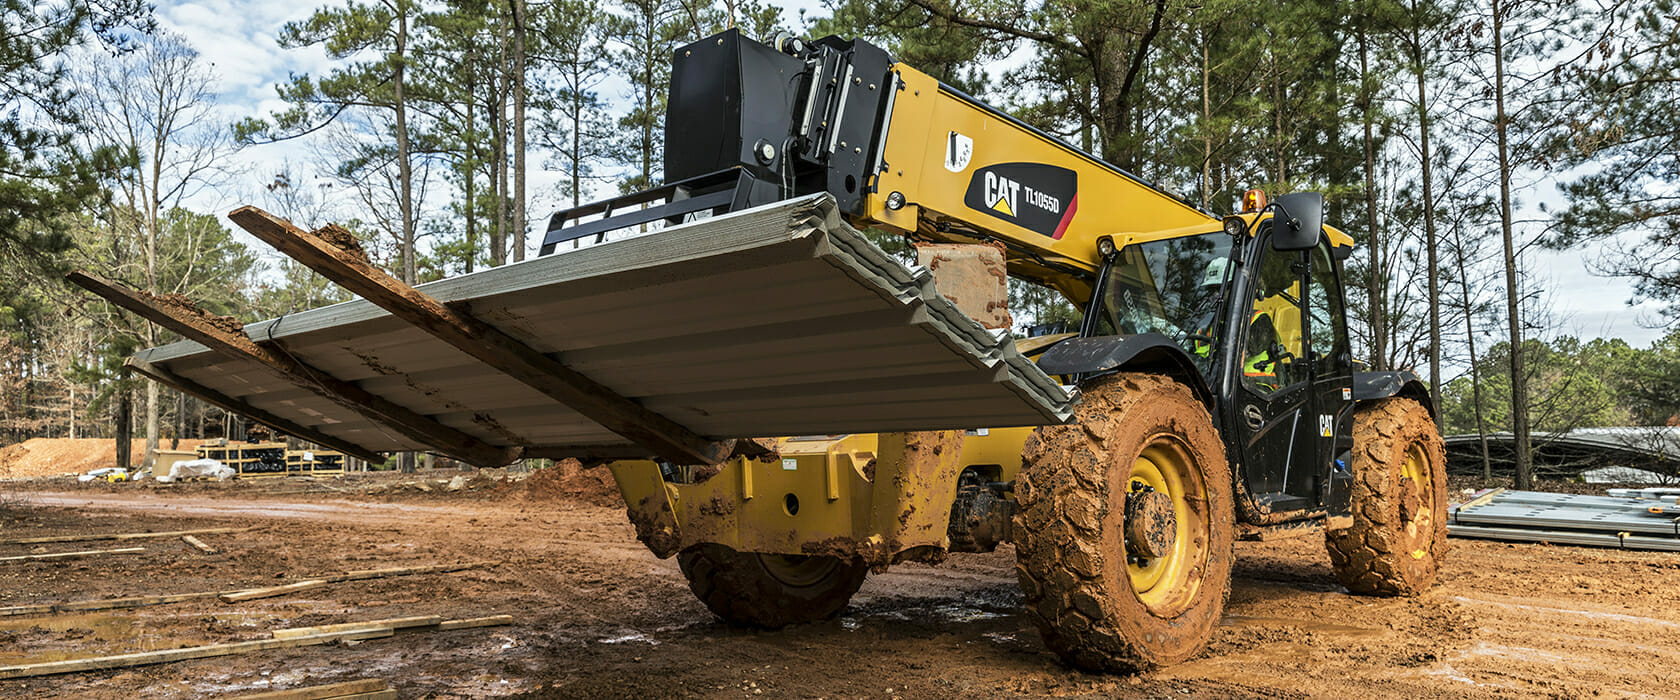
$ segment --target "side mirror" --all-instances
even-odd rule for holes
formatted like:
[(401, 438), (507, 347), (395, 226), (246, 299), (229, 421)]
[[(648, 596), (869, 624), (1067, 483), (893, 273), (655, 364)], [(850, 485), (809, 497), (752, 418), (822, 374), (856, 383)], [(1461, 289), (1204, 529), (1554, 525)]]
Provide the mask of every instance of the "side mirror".
[(1272, 205), (1274, 211), (1271, 243), (1275, 249), (1281, 251), (1296, 251), (1312, 249), (1317, 245), (1322, 234), (1323, 208), (1323, 195), (1317, 192), (1297, 192), (1276, 197)]

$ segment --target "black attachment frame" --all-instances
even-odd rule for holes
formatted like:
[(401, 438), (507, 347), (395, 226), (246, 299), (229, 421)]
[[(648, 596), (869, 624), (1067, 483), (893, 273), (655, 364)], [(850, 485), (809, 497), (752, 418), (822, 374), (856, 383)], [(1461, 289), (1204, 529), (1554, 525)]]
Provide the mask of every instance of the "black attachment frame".
[[(613, 231), (662, 220), (675, 224), (692, 214), (708, 211), (715, 215), (748, 207), (755, 191), (776, 183), (762, 183), (743, 168), (735, 167), (646, 190), (557, 212), (551, 218), (538, 255), (550, 255), (559, 244), (595, 235), (595, 243), (603, 242), (607, 234)], [(584, 221), (596, 214), (602, 218)], [(654, 202), (661, 203), (636, 208)]]

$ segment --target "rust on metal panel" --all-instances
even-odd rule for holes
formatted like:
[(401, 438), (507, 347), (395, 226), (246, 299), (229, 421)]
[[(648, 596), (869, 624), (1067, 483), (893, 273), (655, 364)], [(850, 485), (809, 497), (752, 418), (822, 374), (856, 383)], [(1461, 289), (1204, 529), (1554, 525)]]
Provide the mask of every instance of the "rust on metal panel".
[(332, 227), (312, 234), (257, 208), (246, 206), (228, 216), (247, 231), (343, 287), (496, 370), (531, 387), (668, 461), (682, 464), (722, 462), (733, 452), (735, 441), (708, 439), (591, 379), (478, 318), (451, 307), (369, 265), (366, 259), (328, 239), (342, 237)]

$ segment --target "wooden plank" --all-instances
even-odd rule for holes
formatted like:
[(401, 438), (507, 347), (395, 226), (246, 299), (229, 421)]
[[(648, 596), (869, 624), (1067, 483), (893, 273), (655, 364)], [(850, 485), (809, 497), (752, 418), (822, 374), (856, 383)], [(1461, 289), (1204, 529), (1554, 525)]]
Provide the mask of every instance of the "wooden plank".
[(717, 464), (732, 453), (734, 440), (715, 441), (700, 435), (593, 380), (474, 316), (449, 306), (397, 280), (368, 263), (360, 249), (348, 250), (326, 238), (355, 241), (346, 231), (329, 226), (311, 234), (256, 207), (245, 206), (228, 215), (244, 229), (341, 286), (502, 373), (537, 390), (629, 440), (643, 446), (665, 459), (681, 464)]
[[(199, 592), (126, 598), (78, 601), (62, 603), (29, 605), (0, 608), (0, 617), (65, 612), (132, 608), (202, 599), (266, 589), (242, 589), (231, 591)], [(482, 562), (475, 562), (356, 571), (330, 576), (322, 576), (311, 579), (331, 583), (430, 573), (444, 573), (471, 569), (486, 565)]]
[(232, 603), (279, 596), (311, 589), (327, 585), (331, 582), (323, 579), (312, 579), (278, 586), (223, 593), (217, 597), (224, 603)]
[(430, 573), (445, 573), (472, 569), (487, 565), (483, 562), (444, 564), (411, 567), (403, 567), (354, 571), (339, 575), (319, 577), (332, 582), (355, 581), (407, 575)]
[(192, 535), (182, 535), (181, 540), (207, 554), (215, 554), (217, 551)]
[(129, 358), (124, 366), (153, 380), (194, 396), (225, 410), (251, 418), (288, 434), (350, 454), (369, 462), (382, 463), (385, 458), (378, 453), (368, 450), (266, 411), (176, 375), (159, 366), (136, 358)]
[(388, 629), (394, 630), (438, 625), (442, 620), (441, 616), (432, 615), (341, 623), (328, 625), (275, 630), (272, 634), (273, 638), (283, 639), (329, 633), (365, 630)]
[(363, 679), (315, 686), (263, 692), (254, 694), (237, 696), (237, 700), (323, 700), (386, 690), (388, 683), (383, 679)]
[(500, 615), (476, 618), (449, 620), (439, 623), (438, 630), (442, 631), (506, 625), (513, 624), (513, 615)]
[(258, 344), (241, 330), (236, 332), (217, 324), (214, 317), (196, 307), (169, 302), (84, 271), (73, 271), (66, 276), (68, 280), (119, 306), (229, 358), (257, 363), (292, 385), (323, 397), (349, 410), (392, 428), (419, 443), (476, 465), (499, 466), (513, 462), (520, 457), (520, 449), (495, 446), (377, 395), (305, 363), (284, 351)]
[(165, 538), (204, 534), (230, 534), (244, 532), (254, 529), (253, 528), (213, 528), (177, 531), (81, 535), (52, 536), (4, 540), (0, 540), (0, 545), (20, 545), (86, 541), (123, 540), (153, 538)]
[(332, 700), (395, 700), (399, 697), (397, 691), (393, 689), (385, 689), (376, 691), (339, 696), (332, 698)]
[(222, 593), (212, 591), (191, 593), (80, 601), (62, 603), (29, 605), (0, 608), (0, 617), (7, 617), (23, 615), (133, 608), (217, 597)]
[(36, 554), (4, 557), (0, 557), (0, 562), (31, 561), (39, 561), (80, 558), (117, 554), (127, 554), (144, 552), (146, 548), (140, 547), (105, 550), (91, 550), (45, 554)]
[(336, 633), (290, 639), (268, 639), (146, 652), (0, 667), (0, 679), (9, 679), (158, 664), (180, 661), (324, 644), (343, 639), (360, 639), (390, 635), (389, 630), (383, 630), (384, 634), (370, 632)]

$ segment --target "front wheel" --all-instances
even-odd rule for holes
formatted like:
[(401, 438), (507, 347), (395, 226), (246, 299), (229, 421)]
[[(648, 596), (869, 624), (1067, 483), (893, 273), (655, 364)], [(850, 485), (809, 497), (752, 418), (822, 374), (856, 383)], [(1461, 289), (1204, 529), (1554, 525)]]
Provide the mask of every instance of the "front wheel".
[(695, 595), (717, 616), (732, 624), (772, 629), (830, 618), (843, 609), (862, 584), (868, 572), (867, 565), (834, 557), (766, 554), (742, 552), (717, 544), (702, 544), (679, 553), (678, 563)]
[(1433, 584), (1447, 549), (1447, 501), (1444, 444), (1428, 411), (1419, 402), (1404, 398), (1388, 398), (1360, 406), (1355, 414), (1352, 465), (1351, 523), (1326, 529), (1326, 546), (1338, 580), (1353, 593), (1396, 596), (1415, 596)]
[(1027, 442), (1015, 492), (1020, 507), (1015, 523), (1018, 574), (1029, 612), (1049, 648), (1073, 666), (1092, 671), (1140, 671), (1185, 661), (1201, 653), (1220, 619), (1229, 586), (1234, 541), (1232, 483), (1222, 444), (1204, 407), (1184, 385), (1154, 374), (1120, 374), (1084, 388), (1075, 423), (1039, 428)]

